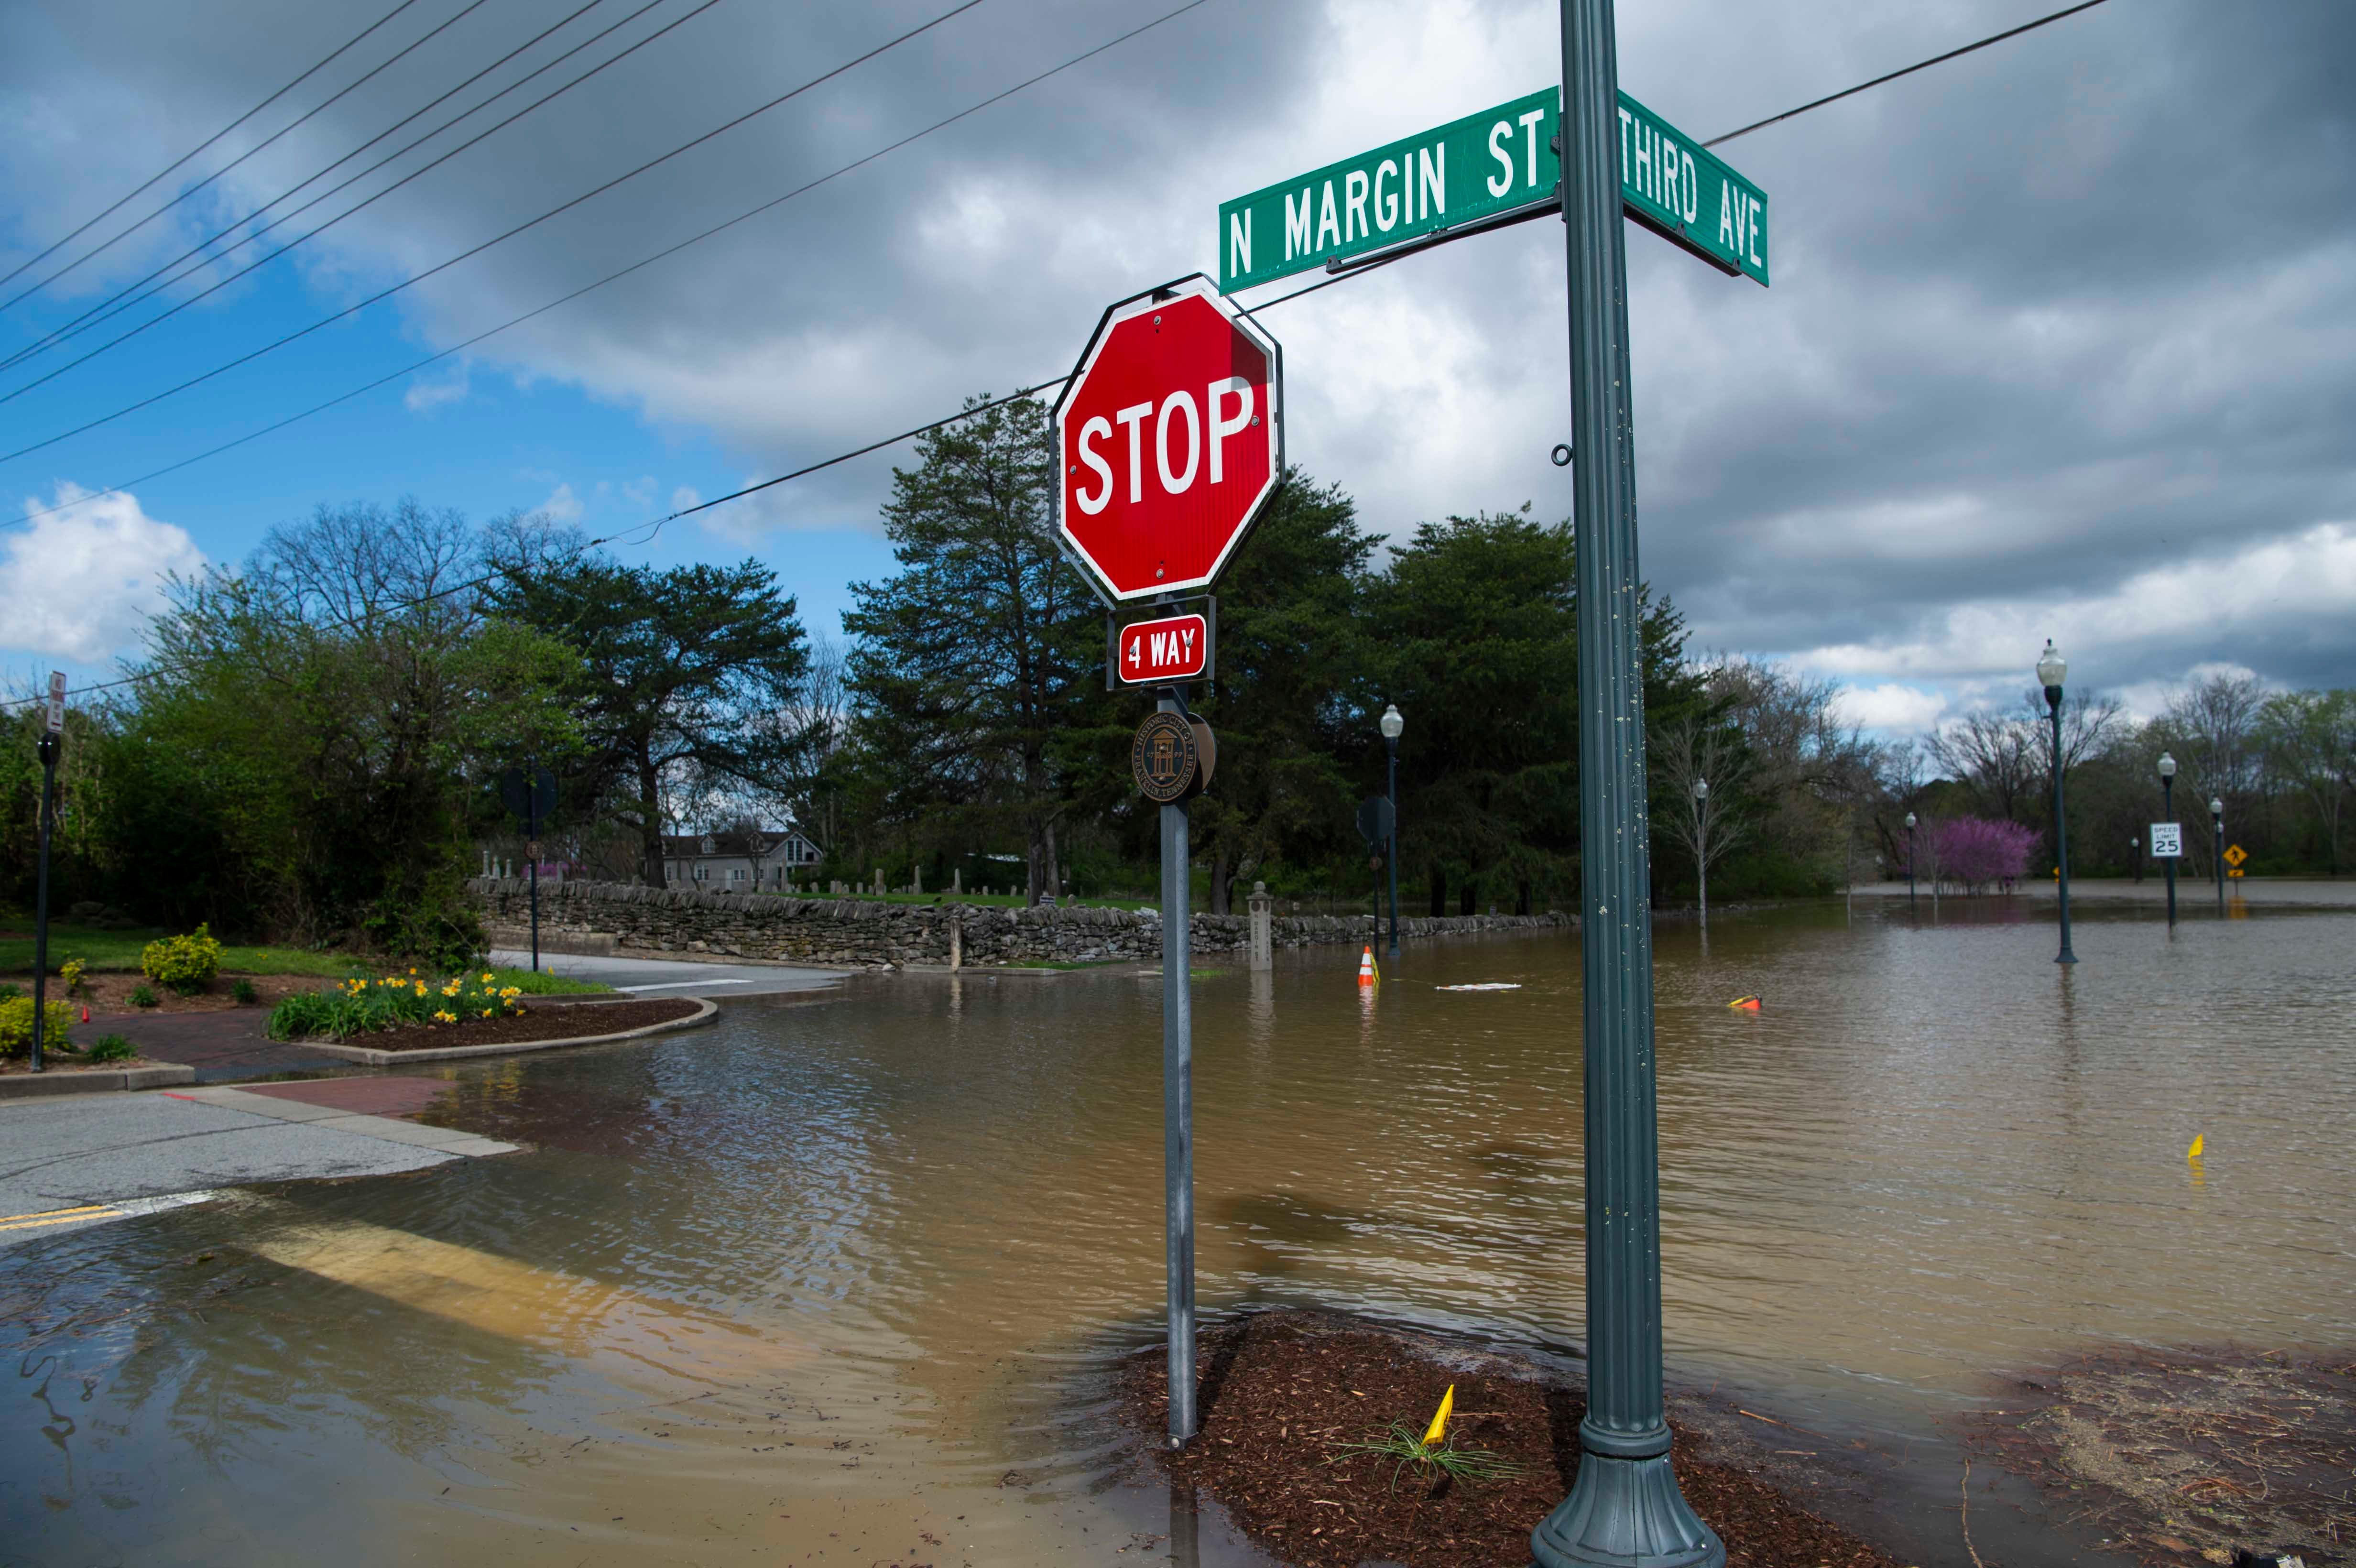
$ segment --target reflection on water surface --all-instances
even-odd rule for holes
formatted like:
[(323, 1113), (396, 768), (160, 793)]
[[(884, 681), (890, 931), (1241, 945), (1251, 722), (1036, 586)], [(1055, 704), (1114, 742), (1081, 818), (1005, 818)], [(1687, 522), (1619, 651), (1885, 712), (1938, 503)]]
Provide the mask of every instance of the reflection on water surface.
[[(47, 1239), (0, 1256), (0, 1292), (19, 1392), (0, 1428), (7, 1538), (26, 1560), (564, 1562), (1099, 1562), (1169, 1552), (1167, 1509), (1122, 1488), (1092, 1373), (1151, 1332), (1161, 1304), (1159, 982), (1104, 974), (851, 981), (828, 1003), (742, 997), (713, 1029), (636, 1045), (461, 1069), (438, 1119), (532, 1144), (532, 1153), (402, 1178), (308, 1187)], [(2052, 928), (1949, 904), (1936, 927), (1891, 912), (1794, 911), (1661, 932), (1658, 982), (1667, 1337), (1676, 1377), (1750, 1390), (1811, 1422), (1926, 1434), (1997, 1370), (2108, 1338), (2347, 1345), (2356, 1316), (2347, 1219), (2356, 1196), (2356, 918), (2282, 912), (2166, 932), (2145, 917), (2081, 916), (2075, 970), (2051, 965)], [(1229, 968), (1197, 982), (1198, 1256), (1205, 1307), (1307, 1301), (1558, 1348), (1581, 1339), (1577, 940), (1501, 936), (1408, 952), (1369, 1002), (1355, 988), (1354, 951), (1286, 955), (1272, 976)], [(1206, 1520), (1203, 1562), (1246, 1558)], [(1518, 991), (1437, 992), (1473, 980), (1519, 981)]]

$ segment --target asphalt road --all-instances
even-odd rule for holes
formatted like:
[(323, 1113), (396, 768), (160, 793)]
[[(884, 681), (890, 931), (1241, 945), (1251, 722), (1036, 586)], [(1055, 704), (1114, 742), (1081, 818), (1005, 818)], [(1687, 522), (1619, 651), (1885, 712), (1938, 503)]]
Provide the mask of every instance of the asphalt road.
[[(846, 977), (842, 972), (759, 964), (707, 963), (629, 957), (589, 956), (542, 953), (541, 969), (565, 976), (602, 982), (621, 990), (649, 995), (706, 996), (717, 1000), (737, 996), (810, 990), (839, 984)], [(500, 948), (491, 955), (495, 965), (529, 968), (530, 953)]]
[(415, 1170), (474, 1154), (507, 1152), (508, 1145), (389, 1118), (341, 1114), (333, 1107), (263, 1100), (231, 1089), (120, 1093), (0, 1102), (0, 1248), (66, 1229), (220, 1197), (223, 1189), (274, 1180), (379, 1175)]

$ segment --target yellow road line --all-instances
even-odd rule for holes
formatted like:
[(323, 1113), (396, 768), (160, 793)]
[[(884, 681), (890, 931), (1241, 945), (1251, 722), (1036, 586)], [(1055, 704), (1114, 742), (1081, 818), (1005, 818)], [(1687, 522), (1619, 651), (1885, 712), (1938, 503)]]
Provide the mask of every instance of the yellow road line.
[(0, 1232), (4, 1232), (120, 1216), (120, 1211), (102, 1206), (94, 1209), (59, 1211), (42, 1217), (16, 1218), (0, 1221)]
[(19, 1221), (46, 1219), (54, 1216), (98, 1211), (109, 1209), (112, 1205), (106, 1203), (96, 1203), (74, 1208), (29, 1212), (0, 1217), (0, 1224)]

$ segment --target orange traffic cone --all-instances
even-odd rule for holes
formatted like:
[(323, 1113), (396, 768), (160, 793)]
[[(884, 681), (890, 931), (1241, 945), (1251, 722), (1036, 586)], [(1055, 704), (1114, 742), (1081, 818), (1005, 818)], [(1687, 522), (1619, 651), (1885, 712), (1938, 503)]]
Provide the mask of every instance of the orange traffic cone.
[(1731, 1008), (1742, 1010), (1757, 1011), (1761, 1010), (1762, 1003), (1761, 998), (1755, 995), (1749, 995), (1738, 998), (1727, 1005)]
[(91, 1016), (88, 1005), (84, 1004), (81, 1012), (80, 1023), (88, 1024), (91, 1020)]
[(1358, 978), (1358, 985), (1363, 987), (1371, 987), (1378, 985), (1379, 977), (1370, 946), (1364, 947)]

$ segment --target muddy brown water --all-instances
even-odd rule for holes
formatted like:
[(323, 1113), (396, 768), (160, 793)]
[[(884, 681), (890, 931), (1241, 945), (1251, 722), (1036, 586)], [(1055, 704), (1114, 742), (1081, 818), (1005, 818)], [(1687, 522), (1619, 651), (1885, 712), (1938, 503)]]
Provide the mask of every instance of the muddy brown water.
[[(712, 1028), (650, 1042), (451, 1068), (440, 1120), (530, 1143), (530, 1152), (395, 1179), (302, 1185), (49, 1238), (0, 1254), (0, 1332), (15, 1389), (0, 1410), (0, 1563), (1087, 1563), (1172, 1559), (1167, 1499), (1130, 1483), (1100, 1380), (1111, 1359), (1153, 1335), (1162, 1285), (1158, 977), (1115, 970), (1059, 976), (851, 980), (826, 998), (741, 998)], [(2031, 911), (1945, 904), (1937, 925), (1891, 907), (1805, 907), (1661, 930), (1658, 970), (1666, 1331), (1673, 1377), (1807, 1426), (1954, 1459), (1945, 1418), (1987, 1397), (1991, 1374), (2104, 1340), (2331, 1347), (2356, 1343), (2356, 915), (2276, 912), (2166, 931), (2138, 912), (2082, 915), (2074, 970), (2052, 965), (2053, 926)], [(1282, 955), (1273, 976), (1223, 965), (1196, 983), (1201, 1298), (1206, 1308), (1311, 1303), (1569, 1355), (1582, 1339), (1577, 944), (1554, 935), (1460, 940), (1410, 951), (1369, 997), (1340, 949)], [(1257, 1561), (1211, 1519), (1180, 1544), (1205, 1563)]]

